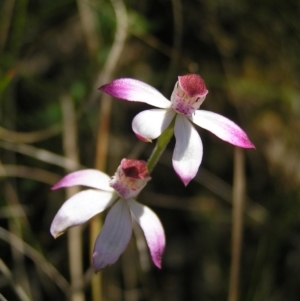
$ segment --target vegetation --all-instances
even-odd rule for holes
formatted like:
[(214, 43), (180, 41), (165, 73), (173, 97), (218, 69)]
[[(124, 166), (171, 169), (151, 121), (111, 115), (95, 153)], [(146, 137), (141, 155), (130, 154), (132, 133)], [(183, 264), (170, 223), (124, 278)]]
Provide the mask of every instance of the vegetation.
[[(174, 0), (170, 1), (76, 0), (49, 1), (27, 0), (2, 0), (0, 4), (0, 263), (0, 300), (100, 300), (160, 300), (196, 300), (299, 301), (300, 257), (300, 153), (300, 89), (299, 85), (300, 67), (299, 48), (300, 44), (299, 1), (248, 1)], [(256, 149), (239, 151), (198, 127), (204, 146), (203, 162), (196, 178), (185, 188), (173, 171), (171, 163), (173, 140), (153, 171), (151, 180), (138, 199), (156, 212), (165, 227), (167, 243), (161, 270), (156, 269), (149, 260), (142, 236), (138, 228), (126, 251), (116, 264), (95, 275), (91, 266), (91, 238), (101, 225), (99, 219), (54, 240), (49, 231), (52, 219), (60, 206), (73, 191), (63, 190), (51, 192), (50, 187), (65, 174), (81, 168), (97, 168), (112, 176), (123, 157), (147, 160), (155, 145), (138, 142), (131, 129), (131, 122), (136, 113), (150, 106), (111, 99), (96, 89), (114, 78), (131, 77), (147, 82), (169, 97), (179, 74), (197, 73), (203, 77), (209, 92), (201, 108), (219, 113), (233, 120), (247, 132)]]

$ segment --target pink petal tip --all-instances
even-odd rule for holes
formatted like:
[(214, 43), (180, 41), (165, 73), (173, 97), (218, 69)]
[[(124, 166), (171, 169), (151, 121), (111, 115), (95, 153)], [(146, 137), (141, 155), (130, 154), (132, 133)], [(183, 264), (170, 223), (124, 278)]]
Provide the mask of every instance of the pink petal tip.
[(183, 178), (179, 175), (178, 176), (185, 186), (186, 187), (190, 182), (193, 178), (188, 177), (187, 179), (187, 177)]
[(150, 138), (144, 137), (136, 133), (135, 132), (136, 137), (143, 142), (148, 142), (152, 143), (152, 140)]

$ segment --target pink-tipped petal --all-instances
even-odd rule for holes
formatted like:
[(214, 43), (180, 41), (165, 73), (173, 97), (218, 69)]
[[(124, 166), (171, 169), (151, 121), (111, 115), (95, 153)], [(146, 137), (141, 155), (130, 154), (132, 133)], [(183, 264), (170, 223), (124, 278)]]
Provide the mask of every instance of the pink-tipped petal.
[(115, 263), (119, 257), (124, 251), (131, 237), (132, 233), (132, 220), (131, 213), (125, 200), (121, 199), (113, 206), (107, 215), (102, 229), (96, 240), (94, 248), (93, 257), (93, 263), (95, 271), (99, 271), (108, 265)]
[(50, 230), (51, 234), (56, 238), (62, 234), (70, 227), (82, 224), (84, 223), (97, 214), (101, 212), (107, 208), (117, 197), (116, 195), (111, 192), (107, 192), (95, 190), (85, 190), (75, 194), (64, 203), (59, 210), (55, 216), (52, 222)]
[(247, 135), (240, 127), (233, 122), (227, 118), (223, 116), (213, 112), (202, 110), (197, 110), (194, 115), (190, 118), (194, 123), (203, 128), (211, 132), (221, 139), (234, 145), (245, 148), (254, 148), (256, 147), (252, 144)]
[(152, 141), (152, 139), (155, 139), (160, 136), (163, 131), (168, 127), (175, 115), (175, 112), (171, 110), (152, 109), (148, 110), (141, 112), (135, 116), (132, 122), (132, 128), (137, 137), (138, 137), (143, 141)]
[(151, 257), (154, 264), (159, 268), (161, 268), (161, 261), (165, 246), (165, 236), (163, 227), (159, 219), (155, 213), (151, 209), (146, 206), (142, 205), (131, 199), (127, 202), (134, 217), (141, 227), (144, 233), (150, 252)]
[(127, 78), (122, 78), (111, 81), (113, 82), (104, 85), (99, 88), (99, 90), (104, 92), (116, 98), (119, 98), (125, 100), (132, 101), (143, 102), (156, 107), (161, 108), (166, 108), (170, 107), (170, 101), (166, 98), (157, 90), (153, 87), (141, 81), (135, 79)]
[(78, 185), (86, 186), (106, 191), (113, 191), (113, 190), (109, 185), (110, 177), (104, 173), (100, 171), (93, 169), (85, 169), (87, 170), (82, 170), (74, 172), (71, 173), (62, 178), (59, 182), (54, 185), (51, 189), (54, 190), (64, 187), (68, 187)]
[(185, 185), (185, 186), (194, 178), (197, 173), (202, 160), (203, 151), (203, 147), (201, 139), (198, 133), (187, 118), (182, 115), (177, 115), (175, 123), (174, 134), (175, 134), (176, 142), (172, 160), (174, 169), (181, 179)]

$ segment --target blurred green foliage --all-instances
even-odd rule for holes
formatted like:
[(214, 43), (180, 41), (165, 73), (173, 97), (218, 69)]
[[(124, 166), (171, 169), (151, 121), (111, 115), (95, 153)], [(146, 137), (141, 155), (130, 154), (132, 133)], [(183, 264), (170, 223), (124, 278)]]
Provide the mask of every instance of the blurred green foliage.
[[(299, 1), (248, 1), (211, 1), (207, 0), (139, 1), (124, 1), (129, 17), (128, 37), (113, 77), (134, 77), (149, 83), (169, 96), (178, 75), (194, 72), (201, 74), (210, 92), (201, 108), (223, 114), (243, 127), (256, 147), (256, 151), (246, 151), (247, 198), (240, 278), (240, 300), (253, 301), (298, 301), (300, 293), (300, 216), (299, 212), (300, 158), (300, 96), (299, 91), (300, 65), (299, 48), (300, 44)], [(97, 101), (90, 101), (90, 95), (104, 82), (95, 82), (110, 53), (117, 24), (112, 4), (109, 0), (87, 1), (95, 15), (95, 26), (100, 45), (95, 56), (89, 53), (76, 1), (2, 0), (0, 4), (0, 149), (0, 227), (17, 236), (46, 258), (42, 265), (23, 248), (17, 252), (11, 240), (0, 236), (0, 291), (7, 300), (23, 300), (19, 288), (34, 300), (68, 300), (53, 273), (49, 280), (43, 268), (47, 262), (53, 264), (65, 278), (69, 279), (67, 259), (66, 235), (55, 241), (49, 234), (49, 228), (55, 213), (65, 199), (64, 192), (50, 192), (50, 186), (66, 172), (62, 167), (42, 160), (37, 154), (43, 150), (63, 156), (61, 98), (66, 94), (71, 96), (77, 113), (78, 145), (82, 165), (92, 168), (94, 163), (99, 104), (102, 96), (99, 92)], [(167, 246), (161, 272), (152, 267), (146, 273), (140, 266), (135, 245), (131, 244), (120, 261), (103, 272), (105, 300), (225, 300), (227, 295), (231, 252), (230, 248), (232, 212), (231, 197), (233, 170), (233, 148), (200, 128), (204, 146), (204, 158), (197, 178), (185, 189), (174, 173), (170, 163), (174, 140), (154, 171), (151, 181), (138, 199), (153, 208), (160, 217), (166, 230)], [(128, 156), (139, 145), (130, 128), (133, 116), (148, 106), (114, 100), (110, 128), (110, 141), (107, 173), (113, 174), (121, 159)], [(89, 269), (91, 255), (86, 237), (84, 243), (84, 268)], [(146, 144), (137, 155), (146, 160), (154, 146)], [(31, 149), (31, 156), (19, 150), (24, 143), (35, 147), (36, 153)], [(128, 272), (128, 268), (137, 278), (128, 284)], [(124, 295), (133, 291), (139, 292), (133, 297), (125, 299)], [(84, 289), (88, 300), (91, 296), (88, 283)], [(30, 168), (23, 171), (22, 166)]]

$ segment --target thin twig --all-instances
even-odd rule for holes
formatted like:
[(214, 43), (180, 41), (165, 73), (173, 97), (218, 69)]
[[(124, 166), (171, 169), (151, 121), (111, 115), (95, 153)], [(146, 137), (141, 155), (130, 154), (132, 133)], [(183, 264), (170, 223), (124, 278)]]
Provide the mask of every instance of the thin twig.
[(38, 160), (59, 166), (64, 168), (67, 170), (72, 171), (75, 169), (79, 169), (83, 167), (79, 164), (73, 160), (64, 157), (53, 153), (47, 150), (43, 149), (36, 148), (36, 147), (24, 144), (16, 144), (8, 142), (2, 141), (0, 141), (0, 147), (32, 157)]
[[(68, 244), (69, 264), (69, 268), (72, 288), (71, 301), (84, 301), (85, 299), (83, 288), (83, 274), (82, 251), (82, 227), (79, 226), (72, 228), (68, 231)], [(61, 98), (63, 133), (63, 145), (66, 158), (67, 158), (75, 162), (79, 162), (79, 157), (77, 143), (77, 127), (76, 116), (72, 102), (72, 101), (68, 95), (63, 95)], [(66, 197), (69, 198), (76, 193), (80, 191), (78, 187), (70, 187), (66, 189)]]
[(0, 217), (0, 219), (7, 219), (17, 217), (25, 217), (30, 214), (31, 211), (28, 206), (20, 205), (9, 205), (5, 207), (1, 206)]
[[(194, 179), (194, 181), (202, 185), (226, 202), (232, 204), (232, 198), (233, 188), (228, 184), (216, 175), (210, 172), (201, 166), (201, 167), (197, 175)], [(256, 202), (251, 198), (245, 194), (245, 200), (248, 205), (244, 208), (244, 212), (250, 219), (259, 224), (264, 224), (268, 217), (269, 213), (265, 207)], [(170, 157), (173, 156), (171, 152), (167, 150), (162, 156), (159, 163), (169, 167), (172, 168)], [(158, 206), (160, 201), (155, 198), (157, 197), (150, 197), (151, 200), (151, 204)]]
[(65, 278), (59, 273), (55, 267), (51, 264), (37, 251), (28, 244), (22, 240), (17, 236), (13, 234), (1, 227), (0, 228), (0, 239), (12, 245), (12, 246), (20, 251), (23, 251), (25, 255), (33, 261), (37, 267), (43, 271), (61, 290), (67, 297), (70, 295), (71, 290), (69, 284)]
[[(127, 36), (127, 30), (128, 24), (126, 8), (122, 0), (111, 0), (111, 2), (115, 12), (117, 26), (113, 44), (105, 65), (103, 70), (99, 75), (95, 82), (94, 91), (90, 98), (90, 103), (92, 103), (99, 98), (100, 94), (97, 90), (98, 86), (109, 81), (112, 77), (124, 47)], [(109, 127), (111, 111), (111, 98), (105, 94), (102, 98), (99, 114), (99, 123), (97, 135), (96, 153), (95, 162), (95, 168), (104, 171), (106, 167), (108, 148)], [(90, 247), (93, 251), (93, 246), (102, 224), (102, 219), (98, 216), (91, 220), (90, 227)], [(101, 287), (101, 275), (99, 272), (97, 277), (93, 277), (92, 282), (92, 287), (93, 301), (100, 301), (102, 296)]]
[(90, 1), (84, 0), (77, 0), (77, 4), (80, 17), (81, 24), (88, 48), (91, 57), (95, 57), (100, 47), (100, 44), (99, 35), (97, 32), (96, 24), (95, 19), (96, 18), (95, 14), (95, 10), (94, 10), (92, 5), (91, 4), (91, 0)]
[(0, 292), (0, 301), (9, 301), (5, 298), (4, 297)]
[(243, 230), (243, 212), (244, 208), (245, 186), (244, 155), (243, 150), (239, 148), (235, 148), (234, 155), (234, 167), (233, 190), (233, 210), (232, 233), (232, 245), (231, 260), (230, 275), (229, 290), (228, 301), (237, 301), (239, 294), (239, 277), (240, 267), (241, 253)]
[(0, 177), (17, 177), (30, 179), (44, 183), (50, 185), (52, 185), (58, 181), (61, 177), (55, 173), (49, 172), (43, 169), (38, 168), (34, 168), (26, 166), (16, 165), (7, 165), (3, 164), (5, 165), (1, 165), (0, 172)]
[(61, 129), (60, 125), (56, 124), (44, 130), (43, 130), (31, 132), (18, 132), (6, 129), (0, 126), (0, 139), (11, 142), (20, 143), (32, 143), (37, 142), (48, 139), (58, 134), (61, 130)]
[(31, 299), (26, 293), (21, 286), (17, 283), (15, 281), (14, 277), (9, 269), (1, 259), (0, 260), (0, 270), (9, 281), (11, 286), (14, 290), (18, 297), (21, 301), (30, 301)]
[[(25, 260), (24, 251), (23, 249), (19, 250), (11, 247), (11, 253), (13, 261), (13, 271), (14, 281), (16, 285), (24, 290), (29, 299), (33, 299), (32, 298), (31, 288), (29, 282), (30, 280), (27, 275)], [(22, 239), (24, 234), (23, 230), (28, 224), (25, 216), (25, 219), (15, 216), (8, 220), (8, 228), (10, 232), (18, 236)], [(5, 192), (8, 206), (15, 205), (19, 205), (21, 209), (19, 198), (16, 189), (11, 181), (5, 181)]]
[(172, 50), (171, 59), (168, 71), (166, 76), (164, 88), (164, 93), (169, 92), (172, 84), (173, 86), (174, 74), (176, 74), (181, 56), (181, 48), (183, 32), (183, 24), (182, 5), (181, 0), (172, 0), (171, 3), (172, 3), (173, 19), (174, 28), (173, 33), (173, 46)]
[[(103, 69), (96, 78), (93, 90), (89, 100), (92, 103), (100, 97), (99, 91), (97, 89), (100, 85), (106, 83), (112, 79), (113, 73), (121, 56), (122, 52), (124, 48), (126, 39), (128, 34), (128, 19), (127, 15), (126, 8), (122, 0), (111, 0), (112, 5), (116, 16), (116, 24), (117, 26), (113, 44), (106, 61), (105, 65)], [(102, 94), (102, 99), (103, 99), (106, 94)], [(103, 100), (101, 104), (107, 102)]]
[(1, 20), (2, 20), (0, 28), (0, 48), (4, 48), (5, 44), (6, 44), (7, 38), (9, 31), (10, 25), (12, 18), (13, 11), (15, 3), (15, 0), (6, 0), (2, 7), (2, 16), (0, 19)]

